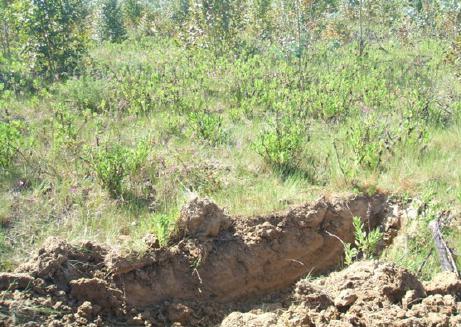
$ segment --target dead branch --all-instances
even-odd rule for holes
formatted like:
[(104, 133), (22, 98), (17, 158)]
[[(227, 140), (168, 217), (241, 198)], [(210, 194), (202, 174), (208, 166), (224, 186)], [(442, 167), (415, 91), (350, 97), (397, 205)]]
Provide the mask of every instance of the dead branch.
[(451, 251), (444, 240), (440, 228), (440, 224), (438, 219), (437, 219), (429, 223), (429, 229), (431, 230), (435, 244), (435, 245), (442, 269), (446, 271), (450, 271), (456, 273), (459, 277), (459, 274)]

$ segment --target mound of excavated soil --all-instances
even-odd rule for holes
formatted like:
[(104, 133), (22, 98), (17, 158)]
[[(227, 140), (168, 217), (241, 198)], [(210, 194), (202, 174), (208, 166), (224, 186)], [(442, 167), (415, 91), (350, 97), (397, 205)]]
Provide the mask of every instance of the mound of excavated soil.
[(222, 323), (221, 327), (258, 326), (438, 326), (461, 326), (461, 304), (460, 300), (461, 282), (453, 273), (445, 273), (438, 275), (434, 281), (425, 285), (421, 284), (416, 277), (407, 271), (388, 263), (365, 261), (356, 263), (344, 270), (326, 277), (314, 280), (303, 279), (298, 282), (289, 296), (288, 307), (281, 304), (265, 304), (256, 306), (246, 313), (234, 312), (227, 316)]
[(424, 287), (412, 274), (389, 264), (366, 262), (358, 263), (339, 273), (333, 273), (328, 277), (310, 281), (301, 278), (330, 272), (339, 267), (342, 261), (343, 247), (339, 239), (349, 243), (353, 241), (352, 217), (359, 216), (370, 229), (379, 226), (385, 231), (386, 242), (390, 242), (400, 224), (400, 210), (383, 195), (371, 197), (354, 197), (343, 200), (320, 200), (313, 204), (307, 204), (280, 214), (252, 218), (230, 217), (220, 208), (207, 199), (194, 199), (183, 208), (170, 246), (160, 248), (152, 234), (145, 239), (151, 249), (145, 253), (125, 256), (113, 250), (89, 242), (74, 246), (55, 238), (49, 239), (36, 256), (19, 268), (17, 272), (0, 274), (0, 320), (6, 325), (94, 326), (133, 325), (160, 326), (168, 325), (185, 326), (231, 326), (298, 326), (345, 325), (362, 326), (387, 325), (416, 326), (442, 326), (457, 323), (460, 282), (455, 276), (442, 277)]

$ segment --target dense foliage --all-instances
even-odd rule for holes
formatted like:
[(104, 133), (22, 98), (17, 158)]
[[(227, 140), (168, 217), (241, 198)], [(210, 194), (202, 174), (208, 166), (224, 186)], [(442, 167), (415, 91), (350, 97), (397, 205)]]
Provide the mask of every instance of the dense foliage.
[[(99, 15), (100, 15), (99, 20), (98, 32), (100, 40), (106, 40), (112, 42), (120, 42), (124, 40), (126, 36), (126, 32), (123, 21), (123, 16), (121, 7), (119, 5), (117, 0), (105, 0), (102, 4)], [(133, 13), (130, 9), (129, 16), (137, 13)]]

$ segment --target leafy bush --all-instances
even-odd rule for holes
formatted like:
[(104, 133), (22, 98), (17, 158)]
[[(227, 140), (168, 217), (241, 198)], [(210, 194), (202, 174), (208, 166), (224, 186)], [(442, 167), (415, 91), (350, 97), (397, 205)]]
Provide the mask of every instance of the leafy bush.
[(127, 71), (123, 70), (118, 78), (119, 82), (116, 88), (116, 97), (120, 99), (118, 102), (125, 103), (129, 112), (137, 114), (145, 114), (157, 107), (161, 101), (162, 94), (160, 90), (159, 76), (156, 73), (148, 71), (142, 71), (135, 73), (131, 73), (127, 68)]
[(123, 182), (126, 177), (135, 172), (140, 168), (147, 158), (148, 152), (148, 147), (145, 142), (141, 142), (133, 150), (118, 144), (101, 147), (92, 153), (90, 158), (90, 162), (101, 184), (110, 194), (114, 198), (122, 195), (123, 191)]
[(334, 142), (334, 146), (341, 170), (345, 177), (353, 179), (364, 170), (374, 172), (384, 171), (386, 160), (391, 157), (403, 147), (412, 147), (422, 153), (429, 139), (428, 126), (419, 118), (413, 114), (409, 110), (405, 110), (400, 119), (400, 122), (396, 122), (396, 118), (385, 114), (378, 115), (374, 114), (370, 114), (366, 116), (357, 116), (349, 120), (347, 124), (347, 130), (345, 134), (345, 139), (338, 142), (338, 138)]
[(154, 232), (156, 236), (159, 241), (160, 245), (166, 245), (170, 236), (170, 234), (174, 225), (174, 217), (173, 219), (170, 215), (164, 214), (159, 214), (155, 216), (154, 217)]
[(111, 96), (108, 89), (111, 84), (107, 81), (93, 79), (92, 77), (82, 76), (81, 78), (75, 79), (70, 79), (63, 83), (58, 84), (54, 86), (54, 90), (56, 93), (56, 97), (67, 103), (74, 108), (80, 111), (83, 111), (88, 109), (94, 112), (100, 112), (107, 108), (107, 104), (105, 100)]
[(357, 120), (350, 125), (347, 134), (347, 144), (351, 145), (354, 164), (358, 167), (376, 170), (381, 163), (386, 139), (385, 138), (385, 133), (384, 126), (378, 123), (374, 116), (360, 121)]
[(352, 264), (359, 253), (358, 249), (354, 247), (353, 248), (351, 243), (345, 243), (343, 244), (344, 248), (344, 255), (345, 255), (344, 259), (344, 263), (347, 267), (348, 266)]
[(328, 121), (329, 120), (338, 120), (338, 118), (343, 117), (350, 112), (352, 94), (351, 89), (351, 82), (353, 79), (349, 76), (350, 72), (346, 71), (333, 71), (335, 72), (324, 74), (320, 74), (313, 79), (309, 86), (302, 94), (302, 99), (304, 99), (307, 112), (311, 117), (318, 118)]
[(183, 169), (178, 170), (176, 178), (179, 183), (183, 184), (184, 187), (193, 192), (204, 195), (209, 195), (220, 190), (223, 186), (222, 177), (221, 175), (222, 173), (218, 167), (205, 163), (200, 164), (195, 164), (184, 166)]
[(53, 127), (54, 144), (54, 148), (59, 151), (63, 145), (67, 147), (71, 147), (76, 144), (77, 139), (78, 135), (78, 129), (76, 123), (78, 116), (73, 113), (68, 109), (66, 105), (62, 104), (58, 104), (54, 112)]
[(383, 235), (379, 229), (375, 229), (371, 231), (367, 234), (364, 228), (364, 226), (360, 218), (361, 217), (354, 217), (353, 220), (355, 243), (358, 249), (363, 256), (364, 259), (368, 259), (373, 258), (376, 253), (377, 248), (378, 244), (381, 240)]
[(23, 137), (21, 133), (21, 124), (17, 121), (13, 121), (9, 123), (0, 121), (0, 171), (5, 170), (11, 167), (16, 156), (23, 142)]
[(204, 0), (188, 6), (180, 5), (174, 17), (181, 23), (185, 20), (184, 14), (188, 14), (189, 24), (182, 24), (186, 29), (184, 31), (188, 42), (195, 43), (197, 36), (194, 32), (197, 28), (204, 32), (200, 36), (205, 36), (205, 41), (208, 46), (212, 46), (216, 50), (221, 51), (228, 49), (238, 41), (239, 32), (243, 27), (244, 14), (246, 10), (246, 4), (242, 1), (218, 0)]
[(383, 236), (381, 232), (377, 229), (371, 231), (367, 234), (364, 228), (364, 226), (360, 217), (353, 217), (353, 222), (355, 241), (355, 248), (349, 243), (344, 243), (345, 251), (345, 264), (350, 265), (356, 257), (357, 258), (360, 254), (363, 259), (370, 259), (374, 257), (376, 253), (377, 247)]
[(204, 140), (209, 142), (213, 145), (223, 144), (228, 140), (228, 136), (227, 132), (223, 128), (223, 120), (221, 116), (203, 111), (197, 111), (189, 114), (189, 125), (194, 135)]
[(262, 157), (265, 162), (273, 168), (283, 173), (288, 173), (291, 171), (296, 170), (299, 166), (303, 143), (304, 143), (306, 135), (306, 131), (299, 125), (295, 123), (290, 118), (285, 118), (282, 120), (278, 120), (265, 131), (261, 133), (253, 145), (256, 152)]
[(122, 182), (128, 173), (127, 168), (127, 161), (129, 154), (126, 148), (118, 145), (107, 148), (101, 149), (97, 152), (95, 154), (93, 158), (93, 163), (95, 171), (103, 187), (106, 188), (114, 198), (122, 194)]

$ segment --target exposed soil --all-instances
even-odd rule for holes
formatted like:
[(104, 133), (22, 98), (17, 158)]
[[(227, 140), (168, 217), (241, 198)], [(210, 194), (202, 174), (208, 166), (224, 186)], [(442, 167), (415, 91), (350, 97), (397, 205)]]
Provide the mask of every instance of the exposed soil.
[(442, 276), (429, 285), (422, 285), (411, 273), (387, 263), (359, 262), (344, 270), (310, 281), (304, 277), (329, 273), (340, 267), (343, 255), (343, 246), (339, 239), (349, 243), (353, 241), (352, 217), (360, 216), (368, 228), (381, 227), (385, 233), (385, 243), (391, 242), (400, 227), (402, 211), (383, 194), (371, 197), (359, 196), (344, 199), (322, 200), (295, 208), (283, 213), (261, 217), (229, 217), (223, 210), (207, 199), (194, 199), (183, 208), (177, 229), (168, 247), (160, 247), (154, 236), (150, 235), (144, 239), (151, 248), (145, 253), (126, 256), (115, 251), (89, 242), (75, 246), (55, 238), (49, 239), (36, 256), (19, 268), (17, 272), (0, 274), (0, 318), (4, 325), (99, 326), (129, 325), (238, 326), (338, 326), (454, 326), (459, 322), (461, 283), (455, 276)]
[(327, 277), (310, 281), (306, 279), (298, 281), (291, 294), (279, 303), (260, 305), (245, 313), (234, 312), (227, 316), (222, 323), (221, 327), (260, 326), (420, 326), (461, 326), (461, 317), (459, 313), (461, 309), (460, 295), (461, 282), (453, 273), (445, 273), (438, 276), (436, 281), (424, 285), (413, 275), (407, 271), (388, 263), (364, 261), (355, 263), (341, 272), (333, 273)]

